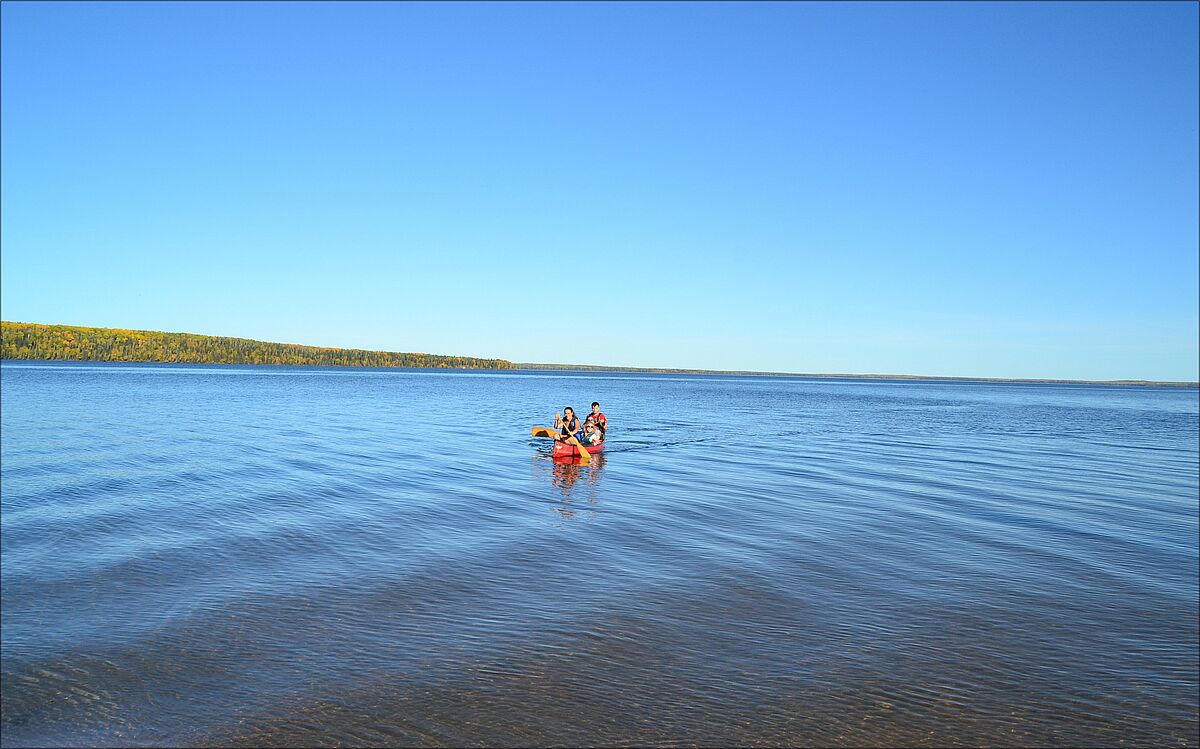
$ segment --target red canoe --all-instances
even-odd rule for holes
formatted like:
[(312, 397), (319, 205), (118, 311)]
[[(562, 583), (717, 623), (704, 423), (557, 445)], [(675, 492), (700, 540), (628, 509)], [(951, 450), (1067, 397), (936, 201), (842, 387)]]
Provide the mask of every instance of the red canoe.
[[(553, 458), (572, 457), (576, 457), (580, 456), (579, 447), (559, 441), (555, 441), (553, 447)], [(605, 443), (599, 443), (601, 444), (585, 446), (589, 454), (595, 454), (603, 450)]]

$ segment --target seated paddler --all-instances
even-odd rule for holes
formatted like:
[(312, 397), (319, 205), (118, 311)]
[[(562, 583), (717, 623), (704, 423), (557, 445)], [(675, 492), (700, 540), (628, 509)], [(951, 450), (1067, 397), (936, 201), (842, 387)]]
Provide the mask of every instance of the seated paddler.
[(558, 433), (552, 436), (556, 441), (567, 441), (576, 436), (580, 430), (579, 421), (575, 414), (573, 407), (564, 407), (562, 414), (556, 413), (554, 426)]
[(588, 420), (584, 426), (582, 434), (579, 438), (582, 444), (592, 446), (600, 444), (603, 440), (603, 432), (595, 421)]

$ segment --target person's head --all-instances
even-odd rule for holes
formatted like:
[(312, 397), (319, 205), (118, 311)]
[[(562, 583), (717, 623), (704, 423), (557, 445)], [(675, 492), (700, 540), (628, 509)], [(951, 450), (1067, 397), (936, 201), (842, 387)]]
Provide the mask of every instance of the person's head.
[(600, 409), (600, 404), (597, 402), (593, 402), (591, 405), (593, 414), (594, 413), (599, 413)]
[(587, 421), (584, 428), (585, 432), (590, 433), (594, 432), (597, 427), (593, 421)]
[(563, 408), (564, 414), (564, 418), (568, 420), (574, 418), (574, 411), (572, 407), (567, 406)]

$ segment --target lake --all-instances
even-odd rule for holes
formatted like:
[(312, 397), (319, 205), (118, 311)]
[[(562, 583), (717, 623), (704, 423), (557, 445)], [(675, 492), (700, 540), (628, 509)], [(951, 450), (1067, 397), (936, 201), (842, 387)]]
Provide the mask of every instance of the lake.
[[(4, 362), (2, 369), (2, 733), (4, 746), (207, 745), (641, 745), (1116, 745), (1197, 746), (1200, 685), (1198, 558), (1200, 395), (1196, 388), (527, 371), (501, 372), (227, 366)], [(567, 404), (584, 413), (598, 399), (611, 424), (606, 449), (587, 466), (552, 461), (547, 440), (528, 436)]]

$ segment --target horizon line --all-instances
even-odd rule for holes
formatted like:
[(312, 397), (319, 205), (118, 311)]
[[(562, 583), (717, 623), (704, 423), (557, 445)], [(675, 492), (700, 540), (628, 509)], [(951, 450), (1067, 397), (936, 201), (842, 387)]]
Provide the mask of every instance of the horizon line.
[(1049, 378), (1021, 378), (933, 375), (850, 373), (817, 373), (746, 370), (719, 370), (653, 367), (614, 366), (608, 365), (513, 362), (518, 369), (574, 371), (619, 372), (635, 372), (677, 374), (742, 375), (746, 376), (862, 379), (874, 379), (1024, 383), (1158, 386), (1183, 387), (1200, 387), (1200, 381), (1169, 381), (1134, 379), (1100, 380)]
[[(801, 377), (823, 379), (880, 379), (936, 381), (999, 382), (1025, 383), (1189, 387), (1200, 387), (1200, 381), (1170, 381), (1135, 379), (1095, 380), (1071, 378), (1019, 378), (964, 376), (854, 373), (813, 373), (748, 370), (716, 370), (692, 368), (642, 367), (611, 365), (518, 362), (496, 357), (482, 357), (512, 364), (516, 369), (612, 372), (632, 372), (679, 374), (732, 375), (778, 377)], [(59, 323), (36, 323), (1, 320), (6, 323), (17, 325), (40, 325), (50, 327), (68, 327), (199, 336), (217, 338), (235, 338), (256, 343), (269, 343), (281, 345), (387, 354), (412, 353), (377, 349), (361, 349), (278, 342), (200, 333), (181, 333), (133, 328), (109, 328), (97, 326), (68, 325)], [(462, 355), (437, 354), (436, 356), (475, 358)], [(81, 359), (77, 360), (39, 360), (44, 361), (108, 361)], [(303, 365), (308, 366), (337, 366), (333, 365)], [(167, 362), (140, 362), (145, 363), (171, 363)], [(259, 366), (281, 366), (267, 364)]]

